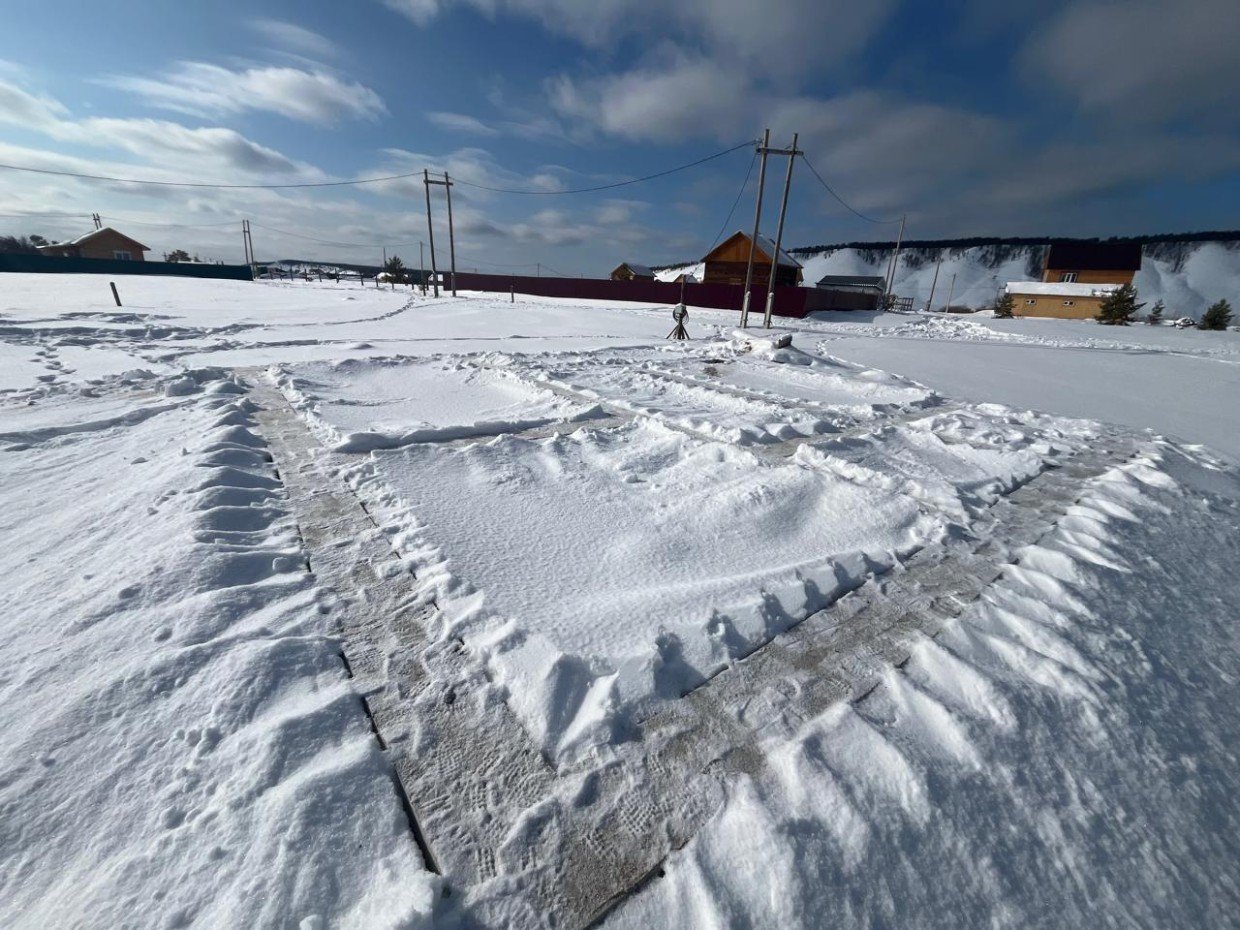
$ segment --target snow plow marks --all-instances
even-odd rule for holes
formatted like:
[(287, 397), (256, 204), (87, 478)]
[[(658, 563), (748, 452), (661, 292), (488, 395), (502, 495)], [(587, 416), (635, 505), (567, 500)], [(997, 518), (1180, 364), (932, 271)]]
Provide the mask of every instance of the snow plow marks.
[[(395, 531), (370, 478), (358, 478), (356, 456), (327, 452), (278, 388), (252, 372), (250, 395), (294, 510), (317, 583), (328, 592), (346, 658), (402, 789), (427, 865), (444, 875), (449, 906), (486, 925), (582, 927), (596, 922), (657, 873), (668, 853), (686, 844), (719, 806), (738, 772), (762, 781), (769, 749), (832, 705), (864, 696), (925, 637), (932, 637), (998, 578), (1024, 547), (1036, 543), (1078, 498), (1085, 483), (1135, 455), (1139, 441), (1125, 434), (1093, 431), (1063, 445), (1047, 444), (1028, 455), (1009, 447), (1002, 479), (984, 480), (1003, 422), (936, 402), (925, 408), (892, 407), (871, 423), (832, 424), (829, 434), (796, 428), (797, 435), (730, 433), (713, 441), (754, 443), (857, 486), (879, 488), (910, 496), (925, 511), (949, 515), (948, 531), (884, 564), (868, 562), (804, 616), (784, 615), (768, 638), (738, 650), (716, 668), (703, 668), (680, 689), (607, 717), (613, 737), (566, 753), (540, 729), (485, 651), (445, 619), (451, 610), (420, 574), (426, 564), (402, 550), (408, 537)], [(608, 401), (594, 420), (520, 428), (554, 446), (556, 429), (618, 431), (651, 412)], [(583, 706), (595, 699), (598, 677), (562, 673), (555, 688), (577, 687)], [(746, 404), (766, 386), (755, 377), (722, 393)], [(601, 376), (594, 372), (547, 386), (582, 402), (582, 381)], [(648, 381), (692, 387), (696, 374), (676, 372), (672, 378), (653, 373)], [(767, 404), (782, 418), (794, 405), (785, 398)], [(883, 430), (912, 422), (895, 443)], [(697, 433), (702, 421), (668, 423)], [(446, 436), (443, 446), (461, 447), (462, 438)], [(905, 389), (876, 379), (884, 392)]]

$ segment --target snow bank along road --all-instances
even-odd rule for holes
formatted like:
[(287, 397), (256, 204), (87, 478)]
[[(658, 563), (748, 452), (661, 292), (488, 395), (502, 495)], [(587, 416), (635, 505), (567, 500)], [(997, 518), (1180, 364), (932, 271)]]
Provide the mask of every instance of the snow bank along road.
[[(1083, 352), (1114, 353), (1093, 328), (1006, 332), (971, 321), (807, 321), (792, 348), (729, 336), (724, 315), (694, 314), (715, 339), (667, 347), (665, 312), (527, 302), (409, 300), (408, 292), (166, 281), (134, 283), (123, 315), (105, 307), (86, 278), (57, 282), (8, 276), (21, 286), (0, 298), (2, 336), (16, 386), (0, 404), (6, 668), (0, 680), (0, 923), (15, 925), (289, 926), (558, 925), (1074, 924), (1225, 925), (1236, 911), (1236, 581), (1224, 570), (1240, 556), (1240, 477), (1226, 459), (1136, 430), (942, 396), (900, 376), (833, 358), (838, 337), (868, 343), (945, 342), (1042, 342), (1048, 361)], [(1223, 368), (1232, 342), (1166, 343), (1155, 352)]]

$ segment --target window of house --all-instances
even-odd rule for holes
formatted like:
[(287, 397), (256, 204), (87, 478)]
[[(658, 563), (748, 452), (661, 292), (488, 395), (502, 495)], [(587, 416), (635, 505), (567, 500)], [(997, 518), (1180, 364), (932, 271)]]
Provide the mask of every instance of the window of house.
[(1061, 274), (1061, 283), (1075, 283), (1078, 279), (1078, 272), (1066, 272)]
[(1075, 305), (1075, 300), (1064, 300), (1062, 304), (1066, 307), (1071, 307)]
[(119, 260), (132, 260), (132, 255), (130, 251), (126, 250), (114, 250), (114, 259)]
[(1024, 303), (1028, 306), (1035, 306), (1038, 301), (1034, 298), (1027, 298)]

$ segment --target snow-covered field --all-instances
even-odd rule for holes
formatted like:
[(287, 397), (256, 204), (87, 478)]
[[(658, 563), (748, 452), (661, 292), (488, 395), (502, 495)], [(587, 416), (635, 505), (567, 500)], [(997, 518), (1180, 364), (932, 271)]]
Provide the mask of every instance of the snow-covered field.
[[(614, 926), (1227, 925), (1239, 904), (1236, 660), (1240, 584), (1226, 570), (1240, 555), (1240, 334), (1057, 321), (834, 313), (790, 324), (791, 346), (733, 331), (734, 315), (692, 309), (690, 343), (668, 343), (669, 308), (471, 295), (455, 300), (352, 285), (133, 278), (121, 281), (122, 309), (98, 277), (0, 275), (0, 465), (4, 513), (0, 776), (0, 924), (8, 926), (455, 926), (481, 914), (529, 919), (512, 901), (545, 893), (543, 919), (600, 912), (533, 881), (538, 870), (576, 861), (570, 825), (593, 815), (600, 795), (659, 732), (650, 724), (703, 695), (877, 578), (900, 578), (915, 556), (963, 551), (995, 567), (977, 599), (951, 608), (936, 631), (908, 636), (908, 661), (884, 666), (874, 688), (798, 718), (793, 680), (765, 685), (719, 729), (762, 760), (730, 776), (684, 848), (662, 852), (620, 830), (608, 842), (659, 869), (607, 917)], [(315, 467), (362, 508), (390, 562), (374, 571), (409, 575), (408, 603), (434, 607), (424, 633), (432, 649), (462, 650), (479, 675), (442, 685), (481, 729), (504, 707), (547, 778), (546, 795), (516, 804), (497, 780), (484, 818), (514, 825), (479, 877), (453, 870), (452, 830), (414, 829), (423, 801), (397, 773), (440, 764), (432, 720), (405, 720), (395, 737), (355, 672), (351, 619), (383, 602), (365, 588), (329, 591), (318, 571), (350, 542), (302, 529), (316, 494), (291, 495), (288, 475)], [(311, 458), (275, 453), (248, 390), (268, 384)], [(411, 641), (386, 642), (380, 674), (399, 692), (419, 660)], [(1037, 543), (1008, 550), (1005, 533), (1021, 493), (1044, 508), (1021, 520)], [(866, 642), (848, 640), (843, 668), (861, 683), (870, 668)], [(1038, 498), (1043, 476), (1080, 474), (1069, 498)], [(564, 841), (510, 853), (536, 825), (552, 823)], [(474, 802), (463, 780), (434, 787), (463, 810)], [(691, 794), (713, 764), (672, 775)], [(1083, 467), (1117, 442), (1137, 455)], [(780, 725), (759, 724), (776, 694)], [(587, 873), (557, 887), (607, 880)]]

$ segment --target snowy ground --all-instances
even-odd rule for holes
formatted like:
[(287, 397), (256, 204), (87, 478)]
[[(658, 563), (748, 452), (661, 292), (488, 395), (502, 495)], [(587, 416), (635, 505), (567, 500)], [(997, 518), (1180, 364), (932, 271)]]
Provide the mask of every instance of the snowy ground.
[[(843, 925), (1226, 925), (1236, 910), (1236, 632), (1240, 586), (1217, 568), (1240, 557), (1240, 335), (1059, 321), (832, 314), (790, 324), (792, 347), (732, 336), (732, 315), (691, 310), (689, 344), (668, 344), (669, 309), (474, 295), (454, 302), (371, 286), (125, 279), (120, 310), (99, 277), (0, 275), (0, 450), (6, 539), (0, 637), (10, 658), (0, 681), (0, 922), (6, 925), (411, 926), (498, 914), (525, 891), (521, 870), (445, 898), (466, 876), (433, 874), (408, 821), (392, 759), (434, 758), (426, 732), (392, 748), (375, 738), (367, 688), (351, 677), (348, 621), (371, 598), (327, 592), (314, 567), (324, 543), (304, 536), (280, 466), (273, 462), (246, 385), (272, 383), (328, 476), (359, 501), (410, 582), (411, 603), (434, 605), (425, 631), (433, 649), (458, 644), (478, 670), (478, 721), (505, 707), (547, 768), (548, 797), (525, 813), (495, 796), (493, 813), (519, 836), (536, 822), (588, 816), (583, 785), (641, 753), (644, 728), (876, 575), (899, 575), (911, 554), (987, 543), (1006, 497), (1119, 436), (1138, 443), (1141, 454), (1082, 481), (1078, 499), (1035, 546), (986, 556), (1013, 563), (936, 636), (910, 640), (911, 658), (862, 698), (757, 735), (763, 766), (725, 781), (720, 805), (609, 920), (617, 926)], [(384, 675), (417, 659), (397, 642)]]

